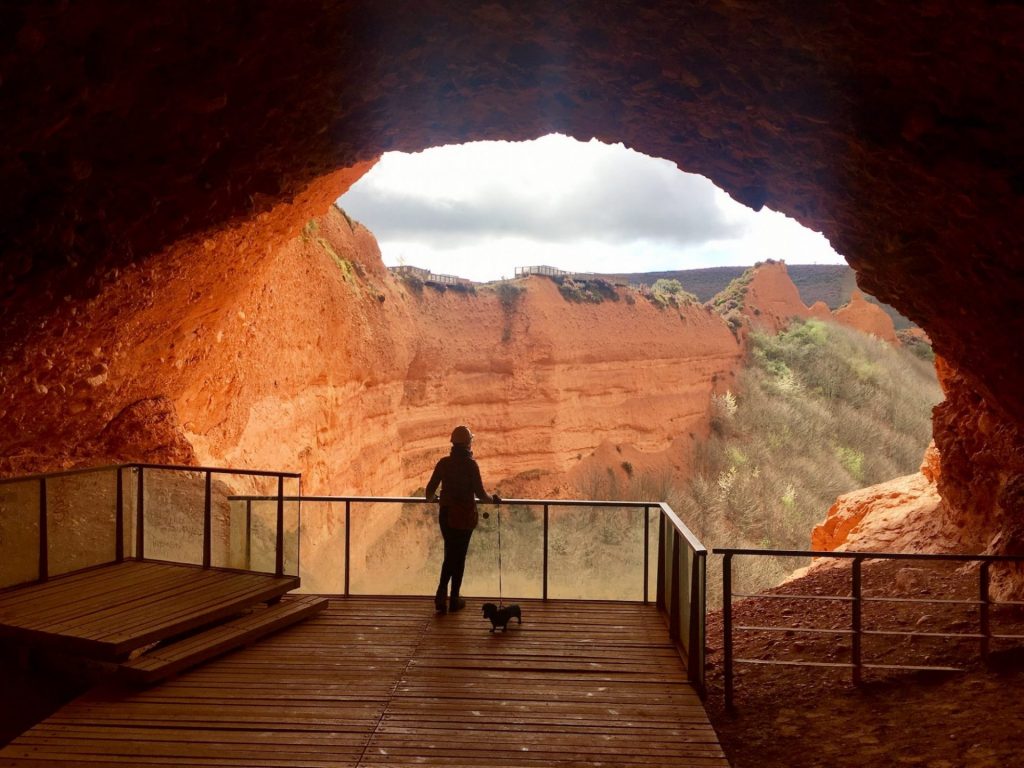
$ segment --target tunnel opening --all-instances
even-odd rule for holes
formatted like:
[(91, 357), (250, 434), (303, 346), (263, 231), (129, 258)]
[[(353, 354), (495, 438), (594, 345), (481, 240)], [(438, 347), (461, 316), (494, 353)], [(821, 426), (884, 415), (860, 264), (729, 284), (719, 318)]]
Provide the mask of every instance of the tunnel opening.
[[(201, 450), (222, 454), (232, 433), (260, 437), (259, 418), (310, 350), (283, 345), (284, 359), (276, 364), (249, 356), (244, 339), (265, 329), (241, 304), (274, 308), (281, 280), (318, 278), (315, 273), (284, 274), (268, 268), (259, 244), (285, 244), (328, 207), (360, 168), (388, 149), (414, 150), (455, 141), (532, 138), (556, 130), (582, 138), (612, 137), (715, 179), (736, 199), (781, 210), (829, 236), (857, 271), (859, 284), (921, 325), (934, 343), (945, 400), (934, 416), (943, 503), (935, 514), (958, 532), (949, 546), (977, 552), (1023, 552), (1024, 366), (1021, 361), (1020, 201), (1024, 114), (1013, 85), (1024, 79), (1024, 16), (1011, 3), (807, 5), (780, 1), (757, 5), (608, 4), (600, 14), (583, 1), (516, 8), (492, 2), (465, 12), (437, 3), (345, 3), (298, 15), (291, 6), (211, 5), (184, 13), (171, 1), (111, 11), (91, 4), (31, 4), (3, 9), (0, 167), (4, 176), (0, 229), (3, 251), (0, 407), (5, 473), (135, 455), (195, 457), (186, 436), (204, 434)], [(905, 700), (892, 688), (896, 722), (903, 711), (908, 749), (924, 750), (951, 713), (959, 728), (949, 742), (964, 760), (1013, 761), (1016, 752), (976, 747), (1003, 739), (996, 718), (922, 707), (914, 686)], [(268, 390), (219, 422), (182, 420), (178, 406), (231, 409), (244, 380), (272, 369)], [(837, 737), (834, 728), (814, 731), (838, 760), (885, 735), (856, 726)], [(760, 731), (813, 727), (767, 697)], [(228, 338), (235, 376), (225, 384), (201, 349)], [(137, 317), (135, 344), (107, 345), (101, 331), (129, 315)], [(983, 686), (990, 711), (1005, 711), (1005, 680)], [(165, 395), (145, 398), (121, 371), (132, 371)], [(878, 713), (851, 706), (850, 722), (870, 722)], [(375, 466), (376, 456), (355, 456), (353, 471)], [(316, 430), (351, 429), (342, 416)], [(119, 392), (119, 408), (107, 405), (105, 387)], [(361, 363), (355, 348), (340, 367)], [(956, 701), (963, 691), (951, 684), (946, 699)], [(184, 274), (197, 288), (179, 293)]]

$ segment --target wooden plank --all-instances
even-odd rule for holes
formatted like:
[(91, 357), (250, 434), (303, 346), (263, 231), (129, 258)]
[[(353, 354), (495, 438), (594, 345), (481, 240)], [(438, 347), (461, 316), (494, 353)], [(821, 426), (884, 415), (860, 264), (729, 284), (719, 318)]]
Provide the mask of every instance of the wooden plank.
[(301, 598), (257, 611), (249, 615), (152, 652), (119, 667), (123, 678), (136, 683), (151, 684), (189, 668), (290, 625), (303, 620), (325, 609), (328, 604), (327, 600), (313, 596), (306, 596)]

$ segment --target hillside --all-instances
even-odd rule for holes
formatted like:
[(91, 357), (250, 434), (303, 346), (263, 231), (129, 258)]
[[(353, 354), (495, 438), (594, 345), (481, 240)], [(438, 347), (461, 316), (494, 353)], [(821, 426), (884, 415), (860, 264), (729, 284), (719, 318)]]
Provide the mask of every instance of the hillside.
[[(463, 292), (406, 284), (384, 269), (373, 234), (333, 208), (279, 248), (259, 248), (224, 237), (118, 275), (95, 300), (68, 306), (66, 318), (42, 329), (5, 367), (7, 399), (0, 403), (0, 469), (8, 475), (123, 459), (301, 470), (306, 493), (405, 495), (423, 487), (435, 461), (446, 452), (452, 425), (467, 422), (478, 435), (478, 456), (487, 486), (509, 492), (561, 495), (574, 476), (628, 460), (639, 471), (686, 475), (695, 445), (709, 433), (711, 396), (731, 386), (743, 349), (724, 319), (700, 305), (659, 307), (629, 294), (594, 303), (567, 300), (549, 279), (536, 278)], [(356, 556), (365, 557), (402, 511), (394, 507), (361, 513), (366, 521), (352, 531)], [(304, 511), (311, 538), (303, 539), (303, 563), (315, 568), (317, 546), (339, 531), (336, 517), (325, 509)]]
[[(931, 436), (931, 409), (942, 397), (933, 366), (913, 353), (836, 324), (809, 319), (776, 336), (753, 334), (748, 365), (740, 374), (737, 391), (716, 396), (712, 436), (698, 451), (692, 480), (678, 490), (673, 502), (709, 546), (745, 546), (804, 550), (811, 544), (809, 533), (841, 494), (917, 472)], [(762, 571), (740, 573), (741, 591), (756, 591), (785, 577), (797, 563), (790, 561), (761, 562)]]
[[(848, 265), (827, 265), (787, 264), (787, 270), (804, 303), (810, 306), (821, 300), (830, 310), (836, 310), (849, 302), (856, 287), (855, 274)], [(745, 267), (712, 267), (699, 269), (641, 273), (620, 273), (605, 276), (609, 279), (620, 282), (651, 285), (659, 279), (678, 279), (685, 288), (704, 302), (708, 301), (727, 287), (730, 282), (743, 274)], [(893, 308), (865, 294), (867, 300), (883, 308), (892, 319), (896, 329), (900, 330), (912, 327), (913, 323)]]

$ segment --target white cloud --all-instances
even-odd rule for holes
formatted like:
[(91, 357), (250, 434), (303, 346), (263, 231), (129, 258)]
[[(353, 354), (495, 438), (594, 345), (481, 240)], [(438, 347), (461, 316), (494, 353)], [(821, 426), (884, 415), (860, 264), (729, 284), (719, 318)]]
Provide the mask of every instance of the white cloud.
[(810, 231), (781, 214), (765, 209), (757, 214), (732, 200), (704, 177), (683, 173), (667, 160), (651, 158), (620, 146), (578, 141), (553, 134), (529, 143), (483, 142), (434, 148), (417, 154), (389, 153), (338, 202), (348, 213), (376, 233), (386, 264), (406, 263), (482, 281), (513, 274), (515, 266), (547, 264), (574, 271), (633, 272), (748, 264), (769, 257), (796, 263), (842, 263), (823, 236)]

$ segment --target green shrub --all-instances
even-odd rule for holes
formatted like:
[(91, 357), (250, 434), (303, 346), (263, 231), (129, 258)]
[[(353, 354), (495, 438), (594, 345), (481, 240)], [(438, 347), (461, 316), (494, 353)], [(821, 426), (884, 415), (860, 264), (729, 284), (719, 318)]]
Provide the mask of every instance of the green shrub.
[[(722, 395), (712, 401), (712, 435), (695, 446), (692, 477), (686, 486), (674, 489), (668, 501), (708, 546), (746, 546), (791, 549), (808, 549), (811, 528), (824, 520), (829, 506), (843, 493), (915, 472), (931, 436), (931, 407), (942, 398), (933, 368), (911, 350), (895, 348), (868, 335), (827, 322), (808, 319), (775, 336), (752, 333), (749, 365), (741, 372), (733, 410)], [(749, 559), (737, 573), (736, 591), (756, 591), (775, 583), (801, 564), (792, 560)], [(709, 595), (717, 601), (717, 574), (710, 574)]]
[(752, 280), (756, 266), (746, 270), (738, 277), (734, 279), (718, 294), (711, 299), (712, 307), (723, 314), (731, 310), (741, 310), (744, 306), (746, 290)]
[(648, 296), (649, 300), (656, 306), (663, 309), (669, 306), (680, 307), (698, 304), (700, 300), (693, 294), (686, 291), (678, 280), (660, 278), (652, 285)]
[(599, 278), (579, 280), (569, 277), (557, 276), (550, 278), (558, 285), (561, 295), (568, 301), (579, 303), (601, 303), (606, 300), (619, 301), (618, 292), (613, 284), (606, 280)]

